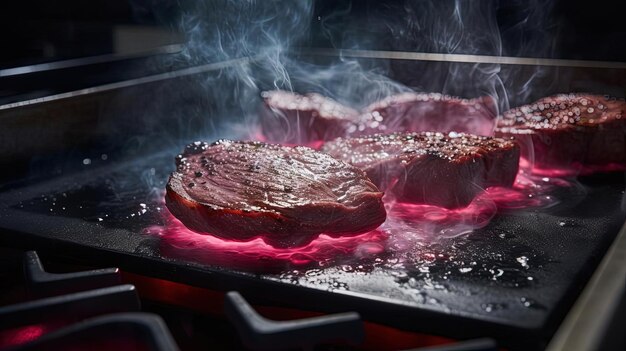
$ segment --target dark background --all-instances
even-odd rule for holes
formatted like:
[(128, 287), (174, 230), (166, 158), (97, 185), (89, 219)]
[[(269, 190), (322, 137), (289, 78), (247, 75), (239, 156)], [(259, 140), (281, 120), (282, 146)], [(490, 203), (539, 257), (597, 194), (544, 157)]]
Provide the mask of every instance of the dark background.
[[(242, 50), (237, 40), (240, 34), (254, 31), (257, 27), (237, 28), (222, 46), (233, 52), (213, 50), (214, 33), (204, 33), (192, 41), (180, 19), (184, 14), (200, 10), (202, 19), (217, 28), (224, 22), (250, 26), (249, 18), (232, 22), (238, 16), (223, 16), (248, 5), (264, 7), (264, 15), (288, 21), (295, 6), (292, 1), (286, 1), (178, 0), (67, 0), (49, 1), (22, 0), (0, 2), (0, 164), (4, 171), (0, 180), (38, 173), (33, 168), (46, 170), (69, 159), (64, 149), (76, 145), (77, 166), (83, 167), (81, 160), (93, 149), (103, 147), (110, 157), (114, 151), (123, 154), (162, 144), (146, 142), (167, 135), (171, 145), (191, 140), (192, 134), (210, 135), (204, 132), (216, 129), (210, 117), (223, 106), (238, 106), (244, 99), (230, 100), (219, 94), (238, 91), (240, 81), (231, 76), (232, 90), (223, 76), (205, 81), (201, 75), (173, 84), (169, 81), (96, 94), (22, 107), (21, 102), (104, 85), (169, 72), (179, 72), (189, 66), (255, 54), (266, 46), (265, 38), (252, 38), (252, 50)], [(626, 28), (620, 2), (602, 1), (533, 0), (429, 1), (319, 0), (313, 2), (312, 16), (291, 19), (297, 29), (288, 44), (300, 47), (364, 49), (612, 61), (626, 62)], [(507, 101), (513, 106), (556, 92), (594, 91), (619, 97), (626, 97), (621, 70), (575, 70), (521, 66), (505, 67), (498, 75), (508, 84)], [(498, 86), (480, 90), (477, 85), (490, 85), (494, 80), (491, 71), (466, 70), (471, 64), (449, 65), (445, 62), (361, 60), (364, 69), (383, 67), (381, 73), (411, 88), (470, 97), (487, 92), (492, 94)], [(219, 81), (220, 89), (213, 89), (213, 81)], [(244, 113), (236, 110), (233, 116), (242, 117)], [(540, 89), (525, 89), (532, 84)], [(454, 67), (460, 75), (450, 74)]]
[[(14, 67), (28, 64), (110, 53), (115, 51), (114, 32), (118, 26), (132, 26), (156, 28), (175, 31), (180, 12), (190, 1), (138, 0), (70, 0), (48, 1), (23, 0), (19, 1), (3, 1), (0, 7), (0, 40), (1, 45), (0, 68)], [(472, 6), (495, 9), (502, 43), (501, 53), (488, 46), (482, 48), (483, 54), (497, 55), (619, 61), (626, 62), (626, 27), (623, 23), (624, 15), (621, 1), (583, 1), (579, 0), (535, 1), (512, 0), (508, 1), (472, 1)], [(431, 52), (446, 52), (448, 48), (426, 43), (422, 40), (425, 36), (440, 35), (445, 37), (446, 33), (434, 33), (409, 23), (412, 15), (424, 16), (430, 24), (451, 21), (450, 14), (451, 1), (385, 1), (317, 0), (315, 4), (311, 35), (302, 44), (317, 47), (353, 47), (358, 40), (361, 49), (399, 50)], [(455, 49), (454, 53), (464, 53), (462, 45)]]

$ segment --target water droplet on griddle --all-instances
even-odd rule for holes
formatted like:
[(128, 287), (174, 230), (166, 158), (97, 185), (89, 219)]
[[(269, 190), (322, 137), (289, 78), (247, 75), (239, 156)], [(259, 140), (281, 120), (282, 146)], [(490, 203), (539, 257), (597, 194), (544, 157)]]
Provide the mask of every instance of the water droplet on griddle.
[(84, 158), (82, 162), (83, 164), (84, 165), (90, 165), (91, 163), (91, 159), (89, 158), (85, 158), (85, 160)]
[(574, 220), (570, 219), (566, 219), (558, 222), (558, 225), (561, 227), (575, 227), (579, 225)]
[(521, 297), (520, 299), (520, 303), (525, 307), (530, 308), (540, 309), (544, 309), (545, 307), (533, 299), (525, 297)]
[(305, 276), (309, 277), (313, 277), (321, 275), (323, 272), (322, 270), (318, 269), (311, 269), (305, 273)]
[(486, 304), (482, 304), (481, 306), (485, 311), (489, 313), (498, 310), (502, 310), (508, 307), (507, 306), (506, 304), (496, 303), (484, 303)]
[(498, 278), (502, 276), (504, 274), (504, 270), (499, 268), (495, 268), (493, 269), (489, 269), (489, 271), (492, 275), (491, 279), (494, 280), (498, 280)]
[(426, 301), (428, 303), (434, 305), (439, 305), (442, 303), (439, 300), (433, 297), (429, 297)]
[(520, 263), (523, 268), (527, 269), (529, 268), (528, 261), (528, 257), (524, 256), (519, 256), (521, 257), (517, 257), (516, 260), (519, 264)]

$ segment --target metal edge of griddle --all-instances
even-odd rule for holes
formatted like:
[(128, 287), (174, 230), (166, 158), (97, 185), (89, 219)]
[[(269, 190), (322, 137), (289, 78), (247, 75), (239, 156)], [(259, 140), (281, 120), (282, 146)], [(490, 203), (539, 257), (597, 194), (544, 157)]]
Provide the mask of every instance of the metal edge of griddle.
[(626, 300), (626, 223), (620, 231), (580, 295), (547, 346), (546, 351), (575, 351), (614, 350), (609, 345), (605, 344), (613, 335), (608, 335), (612, 324), (616, 318), (626, 319), (626, 308), (624, 308)]
[(50, 71), (84, 66), (96, 64), (107, 63), (145, 57), (178, 53), (185, 49), (183, 44), (169, 44), (145, 50), (128, 53), (115, 53), (91, 56), (36, 64), (6, 68), (0, 69), (0, 78), (12, 77)]
[[(407, 60), (415, 61), (481, 64), (522, 65), (535, 66), (575, 67), (582, 68), (626, 69), (626, 62), (578, 60), (555, 59), (477, 55), (430, 53), (395, 51), (365, 50), (314, 48), (293, 48), (287, 52), (292, 55), (301, 55), (362, 58), (372, 59)], [(138, 85), (197, 74), (225, 68), (239, 64), (247, 64), (259, 60), (262, 56), (255, 56), (236, 58), (224, 61), (215, 62), (148, 76), (61, 93), (34, 99), (0, 105), (0, 111), (85, 95), (108, 91)]]
[(251, 63), (258, 59), (258, 57), (244, 57), (200, 65), (163, 73), (101, 85), (58, 94), (51, 95), (38, 98), (0, 105), (0, 112), (13, 109), (61, 100), (74, 98), (79, 96), (95, 94), (135, 86), (178, 78), (214, 71), (242, 64), (243, 65)]
[(344, 49), (316, 48), (299, 48), (297, 52), (301, 54), (310, 55), (378, 59), (422, 61), (481, 64), (523, 65), (532, 66), (544, 66), (567, 67), (590, 68), (621, 69), (626, 69), (626, 62), (560, 59), (524, 57), (516, 57), (484, 55), (456, 54), (397, 51), (366, 50)]

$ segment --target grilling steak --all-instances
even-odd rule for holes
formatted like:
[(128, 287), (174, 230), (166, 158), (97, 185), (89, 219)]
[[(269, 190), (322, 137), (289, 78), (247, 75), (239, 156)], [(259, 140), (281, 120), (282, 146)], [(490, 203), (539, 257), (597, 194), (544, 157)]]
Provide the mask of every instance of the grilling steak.
[(531, 104), (515, 108), (505, 112), (496, 129), (496, 135), (506, 137), (515, 137), (520, 145), (523, 158), (533, 161), (536, 169), (574, 169), (581, 165), (596, 166), (611, 164), (626, 166), (626, 104), (623, 100), (609, 99), (603, 96), (586, 94), (562, 94), (541, 99)]
[(307, 145), (313, 147), (319, 147), (325, 141), (339, 137), (346, 136), (346, 132), (359, 116), (357, 111), (342, 105), (333, 100), (314, 93), (301, 95), (285, 91), (276, 90), (261, 93), (264, 100), (261, 110), (261, 123), (262, 133), (268, 141), (287, 144)]
[(476, 195), (486, 188), (492, 186), (512, 186), (518, 170), (519, 148), (514, 142), (497, 138), (477, 136), (459, 133), (444, 134), (430, 132), (413, 133), (380, 134), (353, 138), (339, 139), (325, 144), (323, 150), (331, 155), (344, 160), (366, 171), (368, 175), (381, 189), (392, 193), (399, 201), (430, 204), (448, 208), (456, 208), (468, 205)]
[(388, 97), (367, 107), (359, 121), (359, 129), (370, 133), (383, 132), (388, 133), (393, 132), (412, 131), (419, 132), (426, 131), (447, 133), (454, 131), (488, 136), (493, 134), (497, 112), (497, 105), (493, 98), (487, 96), (469, 100), (433, 93), (403, 93)]
[(166, 203), (169, 211), (193, 231), (210, 234), (227, 239), (243, 241), (261, 236), (268, 244), (278, 247), (292, 247), (305, 245), (322, 233), (332, 236), (346, 236), (360, 234), (374, 229), (384, 222), (386, 214), (382, 201), (383, 195), (361, 170), (344, 162), (306, 147), (291, 147), (254, 142), (221, 140), (211, 144), (196, 142), (187, 146), (183, 154), (177, 156), (177, 169), (171, 176), (167, 184)]

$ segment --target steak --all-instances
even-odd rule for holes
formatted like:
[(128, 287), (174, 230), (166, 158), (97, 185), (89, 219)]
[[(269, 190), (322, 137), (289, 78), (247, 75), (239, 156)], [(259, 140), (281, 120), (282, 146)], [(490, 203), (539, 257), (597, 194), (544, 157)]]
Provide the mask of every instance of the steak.
[(521, 146), (522, 157), (534, 162), (535, 169), (577, 169), (580, 165), (599, 166), (611, 164), (626, 166), (626, 103), (622, 100), (610, 99), (604, 96), (585, 94), (563, 94), (543, 98), (531, 104), (515, 108), (505, 112), (496, 129), (496, 135), (504, 137), (514, 137)]
[(190, 229), (199, 233), (207, 233), (226, 239), (241, 241), (262, 237), (267, 243), (276, 247), (294, 247), (308, 244), (320, 234), (326, 234), (333, 237), (354, 235), (373, 230), (385, 221), (386, 214), (382, 201), (382, 194), (362, 170), (330, 156), (305, 147), (291, 147), (255, 142), (221, 140), (211, 144), (196, 142), (187, 146), (183, 154), (177, 156), (177, 168), (168, 181), (166, 195), (166, 204), (171, 213)]
[(344, 160), (364, 170), (372, 180), (383, 190), (392, 194), (398, 201), (429, 204), (449, 208), (466, 207), (483, 189), (492, 186), (512, 186), (518, 170), (519, 148), (514, 142), (498, 138), (478, 136), (453, 132), (447, 135), (431, 132), (421, 133), (405, 133), (383, 134), (352, 138), (341, 138), (325, 144), (323, 150), (333, 156)]
[(346, 136), (347, 130), (352, 126), (359, 116), (358, 112), (333, 100), (314, 93), (301, 95), (285, 91), (276, 90), (261, 93), (264, 100), (261, 110), (261, 130), (267, 141), (285, 144), (307, 145), (313, 147), (319, 147), (325, 141), (339, 137)]
[(390, 96), (365, 108), (359, 122), (359, 129), (371, 133), (386, 133), (407, 131), (422, 132), (460, 132), (486, 136), (492, 135), (497, 115), (497, 106), (495, 100), (489, 96), (472, 99), (463, 99), (435, 93), (415, 93), (411, 92)]

